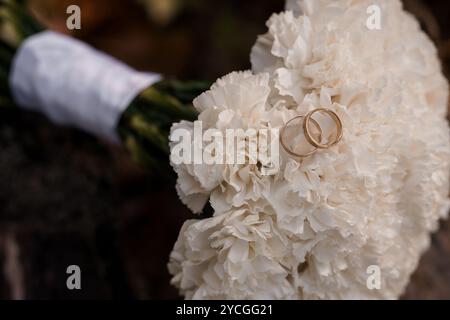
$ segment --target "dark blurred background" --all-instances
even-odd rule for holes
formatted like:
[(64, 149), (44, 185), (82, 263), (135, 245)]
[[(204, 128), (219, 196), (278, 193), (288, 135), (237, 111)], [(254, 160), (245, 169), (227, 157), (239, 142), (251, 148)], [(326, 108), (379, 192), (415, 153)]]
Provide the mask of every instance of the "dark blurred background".
[[(192, 216), (177, 198), (173, 185), (163, 185), (151, 172), (145, 171), (133, 163), (125, 151), (77, 131), (54, 126), (41, 116), (18, 110), (0, 110), (0, 299), (107, 299), (111, 298), (134, 299), (179, 299), (177, 291), (169, 285), (170, 278), (166, 266), (170, 252), (183, 222)], [(266, 32), (265, 22), (270, 15), (283, 9), (284, 0), (214, 0), (29, 0), (30, 7), (41, 22), (50, 28), (67, 33), (65, 26), (67, 7), (72, 4), (80, 5), (82, 13), (82, 29), (71, 34), (141, 70), (154, 71), (184, 79), (213, 80), (231, 71), (250, 68), (249, 53), (257, 35)], [(432, 246), (423, 257), (403, 299), (450, 299), (450, 222), (443, 222), (438, 233), (433, 235)], [(404, 5), (420, 19), (422, 25), (438, 46), (446, 73), (450, 70), (450, 3), (443, 1), (429, 1), (407, 0)], [(82, 272), (82, 290), (69, 291), (66, 286), (66, 267), (73, 264), (80, 265)]]

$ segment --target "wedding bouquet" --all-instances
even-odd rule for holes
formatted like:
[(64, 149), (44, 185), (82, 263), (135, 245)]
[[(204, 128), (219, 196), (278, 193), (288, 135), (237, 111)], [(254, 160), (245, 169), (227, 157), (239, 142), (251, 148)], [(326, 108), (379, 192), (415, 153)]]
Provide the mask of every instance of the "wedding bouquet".
[(118, 61), (76, 40), (52, 31), (46, 31), (28, 13), (20, 1), (8, 0), (0, 0), (0, 7), (0, 74), (1, 78), (0, 107), (18, 105), (24, 108), (44, 113), (56, 123), (73, 126), (115, 143), (121, 143), (130, 151), (133, 158), (142, 165), (159, 173), (171, 172), (168, 162), (168, 136), (171, 124), (175, 121), (196, 119), (198, 113), (192, 106), (192, 100), (209, 87), (209, 83), (197, 81), (180, 81), (155, 74), (137, 72)]
[[(346, 299), (397, 298), (403, 291), (423, 252), (429, 244), (430, 234), (448, 213), (450, 154), (449, 128), (446, 118), (448, 86), (442, 74), (435, 47), (421, 30), (415, 18), (405, 12), (399, 0), (288, 0), (285, 12), (273, 15), (267, 23), (268, 32), (259, 37), (251, 53), (252, 71), (230, 72), (205, 91), (201, 84), (159, 81), (157, 76), (139, 73), (66, 37), (42, 30), (12, 1), (2, 1), (2, 21), (8, 21), (17, 41), (1, 44), (2, 85), (2, 105), (15, 104), (43, 112), (57, 123), (70, 124), (113, 140), (118, 136), (141, 162), (158, 166), (167, 165), (169, 150), (171, 164), (178, 176), (176, 187), (180, 199), (195, 213), (200, 213), (209, 202), (214, 210), (212, 217), (185, 221), (170, 258), (169, 267), (173, 283), (187, 299)], [(244, 132), (245, 144), (234, 150), (236, 142), (222, 143), (230, 131)], [(254, 141), (270, 141), (269, 148)], [(235, 151), (230, 160), (227, 153)]]
[[(209, 90), (193, 101), (204, 127), (223, 131), (227, 128), (282, 128), (292, 119), (306, 115), (318, 108), (330, 109), (342, 120), (343, 140), (334, 146), (302, 158), (291, 157), (299, 152), (280, 152), (279, 171), (271, 175), (262, 175), (261, 166), (228, 164), (201, 165), (172, 162), (178, 177), (177, 187), (181, 200), (197, 213), (208, 200), (216, 212), (213, 217), (201, 220), (189, 220), (183, 226), (170, 258), (169, 269), (173, 277), (172, 282), (187, 299), (349, 299), (398, 298), (403, 291), (423, 252), (429, 245), (431, 231), (436, 230), (439, 218), (447, 217), (448, 209), (450, 149), (447, 118), (448, 85), (442, 74), (435, 47), (421, 29), (415, 18), (404, 11), (399, 0), (358, 1), (342, 0), (287, 0), (287, 11), (272, 16), (267, 23), (268, 33), (259, 37), (251, 53), (252, 71), (233, 73), (221, 79)], [(193, 131), (191, 122), (182, 121), (172, 127), (172, 132), (181, 128)], [(371, 13), (380, 15), (379, 29), (371, 23)]]

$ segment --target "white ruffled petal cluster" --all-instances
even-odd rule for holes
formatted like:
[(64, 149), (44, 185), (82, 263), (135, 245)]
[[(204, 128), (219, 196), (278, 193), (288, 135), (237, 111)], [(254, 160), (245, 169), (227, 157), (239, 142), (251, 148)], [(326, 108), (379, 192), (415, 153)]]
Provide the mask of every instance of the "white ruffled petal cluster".
[[(269, 107), (268, 100), (271, 90), (269, 86), (269, 74), (263, 73), (255, 76), (249, 71), (243, 72), (234, 72), (220, 79), (212, 86), (210, 90), (202, 94), (194, 100), (194, 107), (200, 112), (199, 119), (202, 124), (202, 130), (215, 129), (221, 132), (225, 138), (227, 129), (246, 129), (251, 128), (258, 129), (265, 125), (266, 111)], [(181, 200), (195, 213), (200, 212), (211, 195), (214, 191), (222, 190), (222, 186), (227, 185), (229, 201), (234, 205), (239, 206), (249, 197), (251, 198), (255, 190), (262, 186), (257, 186), (260, 182), (260, 172), (256, 165), (241, 166), (232, 164), (228, 165), (186, 164), (173, 165), (178, 176), (177, 190)], [(172, 126), (171, 133), (180, 128), (186, 130), (194, 137), (194, 126), (192, 122), (183, 121)], [(173, 148), (178, 142), (174, 142), (169, 145)], [(196, 142), (192, 138), (192, 150)], [(204, 147), (211, 144), (202, 142)], [(246, 153), (249, 150), (241, 150)]]
[[(413, 17), (404, 11), (399, 0), (288, 0), (287, 11), (272, 16), (268, 22), (268, 32), (258, 38), (251, 55), (253, 72), (233, 73), (221, 79), (194, 102), (204, 126), (221, 130), (228, 128), (280, 128), (290, 119), (319, 107), (333, 109), (343, 121), (344, 139), (335, 146), (298, 162), (281, 152), (279, 173), (263, 176), (258, 165), (173, 165), (178, 175), (177, 189), (182, 200), (195, 212), (200, 212), (208, 198), (215, 212), (212, 218), (186, 221), (170, 258), (169, 269), (173, 277), (172, 281), (188, 299), (352, 299), (397, 298), (403, 291), (423, 251), (429, 246), (429, 233), (437, 228), (438, 220), (447, 216), (449, 205), (450, 142), (447, 119), (448, 85), (441, 71), (435, 48)], [(375, 4), (381, 8), (381, 30), (367, 29), (367, 8)], [(379, 270), (380, 289), (369, 289), (368, 282), (373, 265)], [(191, 122), (181, 122), (173, 127), (193, 128)]]
[(289, 273), (280, 262), (290, 254), (292, 243), (277, 227), (276, 216), (273, 212), (256, 212), (243, 207), (216, 216), (212, 218), (199, 221), (192, 220), (185, 223), (170, 258), (169, 270), (174, 276), (171, 282), (181, 289), (189, 299), (245, 299), (250, 296), (256, 299), (279, 299), (288, 297), (296, 298), (295, 289), (288, 280)]

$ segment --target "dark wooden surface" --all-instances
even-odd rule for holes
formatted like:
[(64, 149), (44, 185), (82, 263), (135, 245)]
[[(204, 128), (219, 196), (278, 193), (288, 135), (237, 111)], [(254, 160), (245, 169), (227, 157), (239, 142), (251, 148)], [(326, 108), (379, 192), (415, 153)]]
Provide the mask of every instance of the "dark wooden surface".
[[(16, 110), (0, 110), (0, 298), (67, 299), (87, 298), (158, 299), (178, 299), (177, 291), (170, 286), (166, 264), (181, 224), (192, 216), (178, 200), (172, 185), (164, 185), (153, 173), (144, 171), (133, 163), (124, 151), (74, 130), (55, 127), (41, 116)], [(75, 2), (82, 6), (83, 30), (74, 35), (140, 69), (162, 72), (186, 78), (200, 78), (213, 79), (230, 71), (249, 68), (248, 54), (256, 35), (265, 31), (264, 23), (271, 12), (282, 10), (282, 1), (232, 0), (219, 0), (211, 7), (209, 0), (185, 1), (186, 5), (163, 25), (148, 20), (145, 13), (131, 1), (115, 0), (34, 0), (33, 7), (38, 9), (41, 20), (56, 29), (63, 31), (65, 7)], [(403, 298), (408, 299), (450, 299), (450, 222), (444, 221), (437, 233), (433, 235), (431, 247), (423, 256)], [(448, 70), (450, 29), (448, 18), (450, 5), (443, 1), (407, 1), (408, 8), (421, 18), (423, 25), (439, 46), (445, 69)], [(69, 291), (66, 287), (66, 267), (72, 264), (78, 264), (82, 270), (82, 291)]]

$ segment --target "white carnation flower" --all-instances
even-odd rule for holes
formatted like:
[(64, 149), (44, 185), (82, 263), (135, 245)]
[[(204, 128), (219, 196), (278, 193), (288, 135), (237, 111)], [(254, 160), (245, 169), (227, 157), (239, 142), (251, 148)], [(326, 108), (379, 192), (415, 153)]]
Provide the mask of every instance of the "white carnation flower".
[(288, 272), (283, 265), (282, 259), (290, 252), (291, 241), (277, 229), (275, 214), (254, 212), (246, 208), (240, 208), (217, 216), (203, 220), (190, 220), (185, 223), (170, 258), (169, 269), (171, 273), (175, 275), (172, 281), (188, 299), (284, 299), (296, 297), (296, 292), (287, 279)]
[[(286, 3), (288, 11), (273, 16), (268, 22), (269, 33), (259, 37), (251, 56), (254, 73), (234, 73), (222, 79), (195, 102), (201, 118), (212, 128), (279, 128), (293, 117), (321, 107), (335, 111), (343, 122), (343, 140), (335, 146), (298, 161), (281, 152), (279, 173), (262, 177), (257, 166), (222, 165), (174, 166), (179, 175), (178, 188), (186, 203), (211, 201), (216, 214), (210, 219), (186, 222), (171, 256), (170, 271), (174, 276), (173, 282), (187, 298), (361, 299), (396, 298), (402, 293), (423, 252), (429, 244), (429, 234), (437, 228), (439, 218), (446, 218), (449, 207), (450, 142), (447, 119), (448, 85), (441, 71), (435, 48), (412, 16), (403, 11), (400, 0), (359, 0), (297, 0)], [(371, 30), (366, 27), (367, 7), (375, 4), (381, 8), (382, 20), (381, 30)], [(374, 266), (380, 271), (379, 291), (368, 288), (368, 270)], [(325, 132), (332, 130), (332, 123), (322, 123)]]
[[(293, 99), (297, 104), (302, 102), (305, 95), (312, 90), (319, 90), (323, 87), (337, 88), (341, 91), (348, 90), (359, 84), (370, 88), (372, 81), (389, 73), (406, 76), (410, 82), (415, 81), (426, 87), (422, 90), (431, 95), (437, 105), (442, 105), (445, 94), (438, 90), (444, 80), (439, 70), (439, 63), (434, 46), (420, 29), (416, 20), (401, 9), (401, 1), (372, 1), (368, 0), (356, 1), (341, 0), (337, 1), (319, 0), (317, 1), (290, 1), (287, 7), (296, 10), (273, 15), (268, 22), (269, 32), (259, 38), (252, 51), (251, 58), (253, 71), (257, 73), (266, 71), (273, 72), (275, 85), (280, 95), (287, 99)], [(368, 30), (367, 25), (367, 8), (373, 5), (379, 6), (381, 14), (381, 30)], [(294, 15), (303, 11), (305, 15)]]
[[(258, 129), (265, 125), (268, 106), (268, 102), (270, 91), (268, 74), (253, 75), (249, 70), (245, 72), (234, 72), (220, 79), (207, 91), (194, 100), (194, 106), (200, 112), (199, 119), (202, 123), (202, 130), (215, 129), (221, 132), (225, 138), (227, 129), (241, 129), (245, 130), (249, 128)], [(201, 164), (189, 164), (183, 163), (178, 165), (171, 163), (178, 175), (177, 190), (182, 201), (195, 212), (200, 212), (212, 192), (219, 189), (222, 184), (227, 183), (229, 191), (234, 190), (230, 197), (234, 197), (233, 204), (239, 206), (248, 199), (252, 198), (256, 200), (253, 194), (257, 188), (264, 188), (264, 179), (260, 173), (260, 169), (254, 164), (246, 164), (242, 165), (234, 164), (215, 164), (211, 165)], [(194, 126), (192, 122), (183, 121), (173, 125), (171, 132), (181, 128), (190, 132), (193, 137)], [(174, 142), (170, 144), (172, 151), (177, 142)], [(245, 149), (239, 151), (247, 154), (249, 150)], [(192, 148), (195, 143), (192, 139)]]

